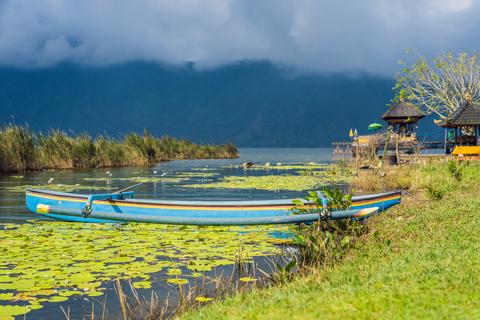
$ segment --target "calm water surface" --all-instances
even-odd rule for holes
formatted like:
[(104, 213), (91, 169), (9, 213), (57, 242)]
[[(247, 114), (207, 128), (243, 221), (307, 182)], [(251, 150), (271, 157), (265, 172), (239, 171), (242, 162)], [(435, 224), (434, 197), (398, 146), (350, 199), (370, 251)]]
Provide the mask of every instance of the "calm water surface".
[[(185, 184), (191, 184), (206, 183), (221, 179), (225, 176), (280, 174), (285, 174), (285, 171), (244, 170), (240, 165), (245, 162), (253, 162), (259, 164), (264, 164), (268, 162), (274, 165), (279, 162), (284, 164), (312, 162), (321, 163), (327, 163), (331, 161), (331, 149), (327, 148), (316, 149), (310, 148), (306, 149), (248, 148), (241, 148), (239, 159), (215, 160), (183, 160), (160, 163), (153, 167), (149, 168), (134, 167), (124, 168), (76, 170), (29, 172), (21, 175), (13, 174), (0, 176), (0, 219), (10, 221), (32, 219), (41, 219), (36, 215), (29, 213), (25, 207), (24, 196), (23, 192), (10, 192), (8, 188), (25, 185), (45, 185), (51, 177), (54, 183), (72, 185), (77, 184), (116, 188), (123, 188), (135, 183), (130, 181), (115, 180), (115, 178), (148, 177), (175, 177), (180, 173), (192, 173), (197, 174), (203, 172), (217, 174), (212, 177), (206, 177), (196, 176), (181, 182), (164, 182), (146, 183), (141, 187), (135, 190), (137, 198), (178, 199), (213, 199), (217, 200), (290, 198), (304, 195), (304, 192), (282, 191), (276, 192), (260, 190), (204, 189), (196, 189), (181, 187)], [(105, 178), (110, 176), (107, 172), (111, 174), (111, 181), (89, 181), (90, 178)], [(84, 190), (78, 192), (89, 193)]]
[[(302, 197), (305, 192), (218, 189), (199, 188), (195, 189), (183, 187), (187, 184), (209, 183), (227, 176), (283, 174), (288, 172), (277, 170), (244, 170), (240, 165), (245, 162), (281, 164), (313, 162), (318, 163), (327, 163), (331, 161), (331, 149), (272, 149), (240, 149), (240, 159), (218, 160), (189, 160), (165, 162), (149, 168), (123, 168), (103, 169), (30, 172), (21, 175), (13, 174), (0, 177), (0, 223), (20, 223), (30, 220), (42, 220), (33, 224), (48, 223), (48, 218), (40, 217), (26, 211), (23, 192), (13, 191), (12, 187), (27, 185), (44, 185), (52, 177), (55, 184), (82, 185), (90, 185), (113, 190), (131, 185), (132, 181), (116, 180), (134, 177), (163, 177), (166, 181), (146, 183), (136, 190), (138, 198), (177, 199), (216, 199), (220, 200), (237, 199), (272, 199)], [(64, 319), (60, 306), (70, 309), (72, 319), (82, 319), (90, 310), (92, 303), (102, 301), (106, 298), (110, 314), (115, 315), (118, 308), (112, 282), (106, 281), (102, 283), (104, 295), (97, 298), (91, 298), (80, 295), (76, 295), (61, 303), (44, 302), (41, 309), (27, 313), (26, 319)], [(166, 283), (166, 270), (151, 274), (152, 288), (139, 290), (142, 295), (149, 296), (152, 289), (162, 297), (171, 291)], [(232, 266), (226, 265), (207, 272), (208, 276), (232, 271)], [(188, 177), (189, 173), (194, 174), (185, 181), (172, 181), (168, 179), (181, 175)], [(281, 237), (282, 232), (267, 230), (271, 237)], [(177, 257), (171, 261), (180, 261), (178, 265), (180, 269), (184, 270), (182, 259)], [(257, 262), (267, 268), (265, 260), (258, 257)], [(159, 248), (158, 259), (164, 259), (161, 252), (166, 248)], [(12, 302), (0, 300), (0, 306), (7, 304)], [(212, 245), (218, 246), (227, 245), (221, 241)], [(197, 240), (202, 240), (202, 235), (199, 231)], [(5, 292), (0, 282), (0, 293)], [(235, 250), (228, 243), (228, 250)], [(225, 249), (221, 247), (217, 249), (220, 253)], [(89, 193), (84, 189), (81, 193)], [(52, 242), (49, 246), (56, 246)], [(15, 304), (22, 304), (18, 300)], [(196, 240), (194, 235), (192, 241)]]

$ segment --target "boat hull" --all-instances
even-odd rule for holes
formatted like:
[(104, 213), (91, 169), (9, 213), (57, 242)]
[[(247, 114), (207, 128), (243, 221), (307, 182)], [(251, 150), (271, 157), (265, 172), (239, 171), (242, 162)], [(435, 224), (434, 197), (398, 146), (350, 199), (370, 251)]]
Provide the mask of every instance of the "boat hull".
[[(101, 212), (106, 214), (100, 219), (93, 215), (86, 217), (71, 214), (67, 212), (81, 212), (89, 196), (87, 195), (59, 192), (44, 190), (28, 189), (26, 193), (26, 204), (30, 211), (55, 219), (67, 221), (100, 223), (126, 221), (122, 219), (117, 219), (115, 214), (120, 215), (124, 214), (155, 217), (176, 218), (188, 222), (188, 219), (237, 219), (273, 217), (290, 215), (294, 206), (291, 199), (264, 201), (260, 200), (254, 201), (171, 201), (136, 199), (96, 200), (92, 202), (92, 212)], [(401, 195), (399, 191), (370, 195), (353, 197), (351, 209), (356, 210), (366, 208), (378, 208), (379, 212), (400, 203)], [(40, 210), (41, 206), (55, 208), (55, 210)], [(104, 218), (108, 216), (113, 219)]]

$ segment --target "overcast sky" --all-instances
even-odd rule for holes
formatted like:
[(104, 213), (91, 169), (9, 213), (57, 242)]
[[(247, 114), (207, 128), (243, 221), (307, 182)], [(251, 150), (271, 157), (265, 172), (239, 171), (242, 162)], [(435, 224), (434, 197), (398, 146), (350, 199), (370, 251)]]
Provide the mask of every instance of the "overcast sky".
[(479, 49), (480, 15), (480, 1), (474, 0), (244, 0), (46, 0), (0, 0), (0, 65), (31, 67), (50, 66), (64, 61), (100, 65), (136, 60), (156, 61), (164, 63), (180, 63), (193, 60), (201, 67), (213, 67), (241, 59), (266, 59), (316, 72), (363, 71), (392, 75), (398, 68), (397, 60), (405, 57), (405, 48), (412, 48), (426, 56), (431, 56), (447, 49), (472, 51)]

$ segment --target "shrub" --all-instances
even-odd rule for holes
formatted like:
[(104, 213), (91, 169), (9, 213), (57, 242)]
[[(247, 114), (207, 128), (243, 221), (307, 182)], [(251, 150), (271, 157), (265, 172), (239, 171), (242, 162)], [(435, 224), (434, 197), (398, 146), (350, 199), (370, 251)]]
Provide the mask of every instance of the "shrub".
[(441, 200), (444, 196), (446, 192), (442, 189), (438, 187), (432, 186), (427, 186), (426, 189), (428, 198), (432, 200)]
[(453, 160), (449, 160), (447, 164), (447, 168), (453, 178), (458, 181), (461, 181), (463, 176), (463, 166), (455, 161)]

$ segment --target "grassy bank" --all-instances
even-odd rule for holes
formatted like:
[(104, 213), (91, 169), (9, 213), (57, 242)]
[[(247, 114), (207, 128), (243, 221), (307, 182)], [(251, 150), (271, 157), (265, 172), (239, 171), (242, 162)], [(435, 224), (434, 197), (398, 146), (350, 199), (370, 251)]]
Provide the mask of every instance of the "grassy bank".
[(139, 166), (148, 165), (162, 161), (181, 159), (198, 159), (231, 158), (238, 157), (238, 150), (233, 144), (219, 145), (199, 145), (186, 140), (181, 140), (166, 136), (158, 138), (145, 131), (142, 135), (134, 133), (126, 134), (122, 140), (116, 140), (106, 136), (101, 136), (94, 138), (86, 134), (73, 136), (59, 130), (53, 130), (46, 134), (32, 132), (28, 127), (23, 126), (7, 125), (0, 128), (0, 172), (19, 172), (29, 170), (86, 168), (101, 167)]
[[(341, 319), (400, 318), (480, 318), (480, 257), (479, 253), (480, 233), (480, 165), (472, 163), (460, 166), (450, 163), (432, 163), (427, 165), (403, 167), (386, 170), (379, 175), (375, 172), (361, 173), (354, 184), (361, 187), (363, 181), (369, 189), (374, 189), (374, 185), (401, 185), (409, 189), (409, 194), (400, 206), (370, 220), (367, 233), (360, 236), (353, 246), (341, 260), (334, 263), (305, 270), (292, 281), (285, 284), (237, 295), (183, 315), (182, 319), (298, 319), (337, 318)], [(376, 178), (376, 183), (368, 184)]]

